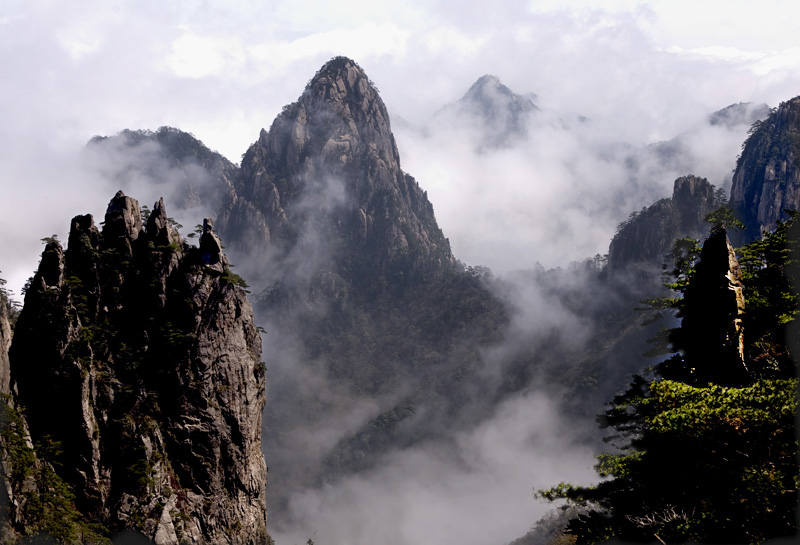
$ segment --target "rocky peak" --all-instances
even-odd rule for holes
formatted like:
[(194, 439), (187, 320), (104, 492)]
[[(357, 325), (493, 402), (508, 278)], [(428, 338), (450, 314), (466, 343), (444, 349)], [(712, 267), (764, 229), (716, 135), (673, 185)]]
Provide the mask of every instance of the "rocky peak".
[[(398, 152), (385, 105), (362, 69), (350, 59), (337, 57), (325, 64), (312, 79), (297, 102), (285, 107), (268, 131), (264, 131), (243, 157), (241, 182), (237, 187), (238, 199), (222, 209), (217, 216), (218, 228), (234, 252), (277, 252), (285, 256), (294, 251), (321, 256), (319, 266), (329, 258), (354, 260), (381, 271), (392, 262), (405, 261), (414, 270), (432, 270), (452, 266), (453, 260), (448, 243), (436, 224), (432, 206), (416, 181), (401, 170)], [(248, 225), (241, 225), (241, 217), (249, 218)], [(338, 265), (328, 262), (324, 266), (335, 269)], [(254, 240), (252, 225), (256, 225)]]
[(140, 186), (142, 181), (160, 188), (172, 208), (182, 210), (202, 206), (214, 205), (223, 200), (235, 198), (233, 184), (238, 175), (238, 167), (216, 152), (211, 150), (191, 134), (172, 127), (162, 127), (155, 131), (145, 130), (124, 130), (115, 136), (107, 137), (96, 136), (89, 141), (83, 155), (87, 168), (95, 170), (99, 175), (109, 180), (113, 187), (125, 190)]
[(219, 238), (213, 231), (213, 221), (210, 217), (203, 220), (203, 232), (200, 238), (199, 247), (203, 260), (204, 264), (212, 268), (221, 272), (229, 266), (227, 259), (223, 251), (222, 244)]
[(167, 246), (171, 244), (181, 244), (182, 240), (176, 230), (170, 224), (166, 211), (163, 198), (160, 198), (159, 201), (155, 202), (147, 223), (146, 231), (148, 239), (153, 241), (156, 246)]
[(739, 157), (732, 181), (730, 204), (748, 228), (736, 236), (737, 245), (759, 238), (763, 230), (773, 231), (779, 220), (786, 219), (784, 209), (800, 210), (800, 97), (796, 97), (782, 104), (763, 121), (755, 123)]
[(127, 238), (132, 241), (136, 240), (142, 230), (143, 224), (138, 201), (126, 196), (120, 189), (109, 203), (105, 216), (105, 226), (103, 231), (104, 237), (110, 237)]
[(720, 205), (717, 201), (714, 186), (705, 178), (689, 175), (675, 180), (672, 197), (658, 201), (651, 206), (631, 214), (629, 218), (620, 225), (609, 247), (608, 268), (612, 274), (625, 267), (638, 262), (659, 265), (663, 262), (665, 254), (671, 251), (676, 239), (683, 237), (702, 238), (707, 231), (707, 225), (704, 220), (705, 216)]
[[(260, 341), (251, 308), (236, 276), (230, 272), (210, 223), (206, 221), (205, 248), (212, 244), (215, 262), (207, 265), (200, 249), (178, 244), (181, 238), (170, 227), (162, 201), (157, 202), (143, 237), (138, 202), (120, 192), (110, 201), (103, 233), (98, 232), (91, 215), (74, 217), (66, 252), (56, 240), (48, 243), (18, 319), (10, 352), (10, 379), (16, 407), (24, 407), (32, 445), (43, 442), (60, 445), (58, 449), (30, 453), (49, 466), (75, 499), (76, 516), (68, 515), (60, 528), (71, 529), (78, 519), (101, 525), (113, 534), (126, 529), (140, 531), (158, 545), (263, 543), (267, 541), (265, 495), (266, 467), (260, 445), (265, 380)], [(11, 521), (16, 530), (36, 528), (38, 514), (30, 509), (31, 482), (11, 479), (6, 485), (14, 500)]]
[(529, 97), (516, 94), (495, 76), (491, 75), (484, 75), (475, 82), (459, 102), (476, 106), (489, 115), (499, 113), (502, 109), (511, 112), (521, 112), (538, 111), (539, 109)]

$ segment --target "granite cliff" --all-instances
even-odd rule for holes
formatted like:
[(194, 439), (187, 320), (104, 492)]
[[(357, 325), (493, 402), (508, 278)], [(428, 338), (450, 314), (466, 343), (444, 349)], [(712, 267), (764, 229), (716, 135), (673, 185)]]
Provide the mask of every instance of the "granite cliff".
[(754, 124), (738, 160), (732, 183), (730, 205), (747, 227), (746, 231), (736, 236), (736, 242), (742, 243), (759, 239), (763, 230), (770, 231), (774, 229), (778, 220), (786, 219), (785, 209), (800, 210), (800, 96), (783, 103), (764, 120)]
[(0, 291), (0, 394), (10, 394), (10, 368), (8, 358), (8, 351), (10, 347), (12, 336), (12, 332), (11, 323), (13, 310), (9, 301), (4, 292)]
[[(67, 248), (55, 239), (48, 240), (37, 271), (27, 289), (10, 348), (10, 424), (3, 436), (9, 527), (20, 536), (47, 532), (63, 542), (88, 542), (126, 530), (136, 530), (159, 545), (184, 543), (211, 544), (263, 544), (267, 539), (265, 497), (266, 466), (261, 449), (261, 422), (265, 399), (265, 368), (260, 359), (261, 343), (240, 278), (232, 272), (210, 221), (206, 221), (198, 248), (187, 245), (172, 226), (162, 201), (156, 202), (148, 218), (143, 218), (137, 201), (118, 192), (109, 204), (101, 230), (87, 214), (72, 219)], [(20, 456), (29, 461), (28, 469), (20, 465)], [(58, 509), (47, 503), (60, 500)], [(54, 481), (60, 488), (54, 496)]]

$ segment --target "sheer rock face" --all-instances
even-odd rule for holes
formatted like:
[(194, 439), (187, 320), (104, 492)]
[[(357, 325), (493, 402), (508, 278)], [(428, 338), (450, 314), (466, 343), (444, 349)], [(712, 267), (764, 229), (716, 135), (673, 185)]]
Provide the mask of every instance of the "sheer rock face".
[[(245, 294), (233, 279), (221, 250), (210, 267), (199, 250), (180, 244), (180, 237), (168, 223), (163, 201), (157, 202), (144, 230), (137, 202), (119, 192), (109, 205), (102, 234), (95, 226), (91, 215), (74, 217), (66, 252), (57, 241), (47, 245), (19, 317), (10, 353), (11, 385), (17, 404), (24, 407), (33, 440), (60, 440), (62, 452), (50, 461), (76, 494), (76, 507), (89, 519), (106, 525), (110, 530), (137, 529), (160, 545), (180, 543), (263, 543), (267, 537), (265, 497), (266, 467), (261, 449), (261, 421), (265, 398), (264, 366), (260, 361), (261, 344)], [(218, 242), (209, 225), (206, 235)]]
[(686, 310), (681, 329), (686, 359), (692, 369), (692, 376), (701, 385), (711, 382), (721, 384), (741, 384), (749, 373), (744, 359), (744, 331), (742, 322), (745, 306), (742, 277), (737, 258), (724, 228), (716, 226), (704, 243), (693, 282), (685, 294)]
[(0, 295), (0, 394), (10, 394), (10, 370), (8, 352), (11, 343), (12, 333), (9, 313), (8, 302), (3, 299), (2, 295)]
[(454, 262), (448, 243), (435, 221), (432, 206), (415, 180), (401, 171), (399, 156), (385, 106), (365, 74), (353, 61), (340, 57), (329, 61), (314, 77), (296, 103), (286, 106), (268, 131), (263, 131), (242, 159), (240, 184), (236, 188), (238, 200), (222, 208), (217, 219), (219, 229), (233, 249), (254, 251), (270, 248), (287, 254), (296, 248), (309, 253), (327, 253), (343, 260), (355, 260), (378, 272), (400, 262), (417, 271), (449, 267)]
[(763, 230), (770, 231), (774, 229), (778, 220), (786, 219), (783, 209), (800, 210), (800, 96), (781, 104), (764, 122), (755, 125), (751, 135), (747, 140), (737, 164), (732, 183), (730, 205), (738, 214), (748, 228), (737, 236), (736, 243), (748, 242), (759, 238)]
[(614, 273), (635, 262), (656, 262), (660, 265), (665, 254), (671, 251), (676, 239), (682, 237), (703, 238), (708, 226), (704, 221), (706, 215), (717, 207), (714, 194), (714, 186), (705, 179), (690, 175), (675, 180), (673, 194), (670, 199), (662, 199), (633, 217), (622, 225), (610, 243), (608, 263), (609, 272)]

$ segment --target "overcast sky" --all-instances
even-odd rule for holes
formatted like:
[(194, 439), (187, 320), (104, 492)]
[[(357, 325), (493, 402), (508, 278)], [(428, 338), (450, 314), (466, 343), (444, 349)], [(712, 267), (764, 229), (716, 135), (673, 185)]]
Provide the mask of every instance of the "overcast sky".
[[(511, 1), (466, 3), (462, 1), (230, 1), (0, 0), (0, 65), (4, 68), (0, 91), (0, 241), (2, 274), (16, 292), (35, 267), (42, 237), (57, 233), (65, 237), (69, 219), (80, 212), (101, 215), (111, 195), (95, 191), (97, 182), (79, 168), (77, 156), (84, 143), (94, 134), (111, 135), (125, 128), (180, 127), (236, 162), (285, 104), (294, 101), (318, 68), (333, 55), (348, 55), (359, 63), (379, 88), (393, 118), (423, 125), (440, 106), (458, 99), (479, 76), (492, 72), (517, 93), (536, 92), (538, 106), (561, 113), (587, 115), (607, 138), (639, 144), (670, 138), (688, 129), (709, 112), (739, 101), (767, 102), (771, 107), (800, 93), (800, 5), (793, 1)], [(463, 161), (451, 150), (421, 146), (407, 135), (398, 138), (403, 166), (428, 190), (443, 227), (460, 258), (506, 270), (515, 266), (467, 244), (474, 228), (489, 233), (537, 231), (535, 222), (519, 213), (503, 215), (503, 199), (448, 198), (454, 190), (473, 191), (482, 183), (436, 176)], [(614, 216), (599, 222), (600, 235), (564, 254), (542, 247), (540, 261), (551, 266), (606, 246)], [(555, 167), (562, 193), (568, 193), (575, 181)], [(482, 211), (481, 222), (468, 222), (478, 205), (499, 207)], [(590, 164), (571, 176), (590, 179), (595, 168)], [(518, 253), (526, 242), (523, 235), (503, 254)], [(513, 195), (517, 178), (509, 174), (505, 194)], [(509, 160), (515, 170), (527, 168), (524, 162)], [(502, 215), (502, 227), (484, 223)], [(580, 150), (573, 141), (561, 149)], [(667, 191), (671, 180), (658, 181)], [(580, 221), (567, 228), (580, 231)]]

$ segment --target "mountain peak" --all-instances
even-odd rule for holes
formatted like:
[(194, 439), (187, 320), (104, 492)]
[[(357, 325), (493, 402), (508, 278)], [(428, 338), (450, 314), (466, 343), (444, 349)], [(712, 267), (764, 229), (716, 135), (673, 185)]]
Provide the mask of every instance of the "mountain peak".
[(342, 101), (349, 97), (362, 102), (365, 98), (372, 100), (378, 97), (377, 90), (363, 69), (354, 61), (346, 57), (340, 56), (330, 60), (318, 70), (314, 77), (310, 80), (304, 92), (304, 96), (321, 96), (330, 100)]
[[(243, 156), (240, 201), (219, 214), (220, 231), (237, 246), (236, 217), (257, 218), (263, 227), (256, 246), (288, 255), (292, 252), (329, 256), (358, 255), (356, 262), (385, 267), (396, 261), (413, 262), (415, 270), (448, 268), (453, 262), (448, 243), (436, 224), (432, 207), (416, 181), (401, 170), (399, 153), (391, 130), (388, 112), (376, 89), (360, 66), (349, 58), (337, 56), (326, 63), (311, 80), (297, 102), (285, 107), (268, 131), (262, 131), (258, 140)], [(308, 244), (318, 245), (311, 251)], [(254, 245), (248, 241), (248, 252)]]
[(499, 78), (493, 75), (487, 74), (480, 77), (469, 89), (461, 101), (472, 100), (484, 97), (488, 93), (493, 93), (494, 96), (515, 97), (513, 91), (501, 82)]
[(332, 58), (321, 67), (310, 81), (309, 86), (311, 86), (319, 79), (327, 77), (336, 77), (351, 73), (354, 73), (362, 77), (366, 77), (364, 70), (356, 62), (349, 58), (344, 56), (338, 56)]
[(437, 123), (444, 123), (458, 129), (478, 129), (480, 136), (479, 148), (488, 147), (504, 147), (525, 136), (531, 114), (541, 111), (532, 100), (533, 94), (518, 95), (500, 81), (497, 76), (486, 74), (473, 83), (463, 97), (439, 110), (434, 116)]

